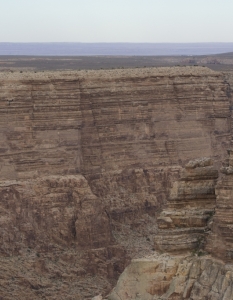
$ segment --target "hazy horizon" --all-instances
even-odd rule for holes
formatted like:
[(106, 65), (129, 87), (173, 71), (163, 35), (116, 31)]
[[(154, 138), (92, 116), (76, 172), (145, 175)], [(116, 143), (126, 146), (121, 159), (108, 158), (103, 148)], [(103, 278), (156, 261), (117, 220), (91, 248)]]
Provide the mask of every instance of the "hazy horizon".
[(233, 37), (231, 33), (233, 26), (233, 20), (232, 16), (233, 6), (233, 1), (227, 0), (222, 1), (216, 0), (207, 0), (203, 1), (199, 0), (166, 0), (162, 1), (156, 0), (120, 0), (116, 1), (112, 0), (87, 0), (83, 1), (77, 0), (42, 0), (38, 1), (22, 0), (10, 0), (1, 2), (0, 37), (0, 42), (13, 43), (28, 43), (32, 42), (45, 43), (47, 42), (92, 43), (176, 43), (233, 42)]
[(38, 42), (1, 42), (0, 40), (0, 44), (38, 44), (36, 43), (45, 44), (59, 44), (57, 43), (64, 44), (196, 44), (194, 45), (203, 44), (233, 44), (233, 42), (220, 42), (216, 41), (210, 42), (84, 42), (80, 41), (76, 42), (72, 41), (67, 41), (65, 42), (63, 41)]
[(63, 43), (56, 42), (46, 43), (41, 43), (0, 43), (0, 55), (11, 55), (42, 56), (94, 56), (98, 55), (113, 56), (176, 56), (185, 55), (189, 56), (194, 55), (207, 55), (233, 52), (233, 43), (81, 43), (83, 42), (75, 43), (71, 43), (67, 42)]

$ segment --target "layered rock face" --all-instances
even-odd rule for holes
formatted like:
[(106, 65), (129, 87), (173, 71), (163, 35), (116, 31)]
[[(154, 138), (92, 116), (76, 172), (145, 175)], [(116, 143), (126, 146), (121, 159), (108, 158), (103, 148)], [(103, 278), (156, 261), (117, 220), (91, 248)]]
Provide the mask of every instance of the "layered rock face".
[(206, 156), (220, 157), (230, 139), (230, 106), (227, 94), (228, 86), (222, 75), (205, 68), (168, 68), (137, 70), (124, 70), (91, 72), (55, 73), (32, 73), (2, 75), (1, 82), (1, 166), (0, 176), (2, 180), (31, 178), (51, 174), (55, 175), (104, 173), (117, 171), (128, 168), (143, 168), (155, 166), (168, 166), (182, 163), (188, 160)]
[(56, 250), (59, 246), (68, 245), (71, 247), (75, 244), (80, 247), (99, 248), (106, 245), (111, 244), (111, 232), (107, 215), (102, 209), (100, 201), (91, 191), (86, 179), (80, 175), (73, 176), (68, 174), (67, 176), (52, 176), (39, 178), (36, 180), (29, 180), (26, 182), (16, 181), (18, 182), (10, 181), (1, 184), (0, 188), (1, 202), (1, 228), (2, 244), (1, 251), (6, 255), (20, 253), (23, 247), (36, 249), (40, 252), (45, 252), (50, 251), (50, 247)]
[[(175, 68), (51, 73), (1, 73), (0, 94), (0, 181), (1, 208), (0, 217), (2, 242), (0, 246), (3, 286), (0, 291), (3, 299), (57, 299), (57, 295), (67, 299), (89, 299), (96, 294), (108, 292), (132, 256), (148, 254), (153, 251), (157, 225), (156, 217), (163, 208), (158, 224), (161, 238), (156, 245), (161, 250), (175, 248), (169, 239), (170, 231), (177, 238), (179, 249), (187, 250), (196, 246), (214, 208), (215, 197), (213, 193), (218, 163), (224, 157), (231, 140), (231, 118), (228, 85), (222, 74), (200, 67)], [(212, 158), (206, 163), (181, 169), (189, 160), (204, 156)], [(172, 195), (164, 211), (168, 196)], [(181, 218), (184, 209), (188, 214)], [(188, 197), (196, 192), (198, 197)], [(195, 227), (194, 231), (190, 231), (190, 227)]]
[[(66, 176), (50, 176), (24, 181), (10, 181), (2, 182), (0, 186), (0, 195), (1, 199), (0, 210), (0, 220), (1, 252), (0, 256), (1, 268), (1, 282), (0, 293), (6, 299), (40, 299), (44, 297), (51, 299), (58, 299), (58, 293), (61, 299), (89, 299), (99, 290), (109, 290), (112, 284), (124, 268), (126, 261), (125, 250), (114, 242), (108, 217), (100, 201), (92, 192), (85, 178), (81, 175), (68, 175)], [(94, 278), (98, 275), (99, 279)]]
[[(232, 249), (232, 213), (231, 209), (232, 197), (232, 180), (233, 168), (229, 166), (221, 169), (226, 175), (220, 179), (211, 159), (203, 158), (188, 162), (182, 172), (180, 179), (176, 182), (171, 190), (167, 204), (157, 219), (159, 229), (155, 239), (155, 247), (158, 252), (163, 252), (167, 254), (156, 255), (139, 259), (133, 260), (120, 277), (117, 285), (106, 299), (113, 300), (129, 299), (152, 300), (200, 300), (204, 299), (215, 300), (227, 300), (233, 298), (233, 269), (231, 253)], [(220, 261), (213, 257), (219, 257)], [(232, 160), (230, 155), (229, 164)]]
[(233, 263), (233, 188), (232, 184), (233, 180), (233, 154), (232, 149), (229, 153), (229, 157), (222, 168), (221, 171), (223, 174), (219, 180), (216, 187), (216, 193), (217, 201), (215, 210), (215, 214), (211, 226), (211, 230), (209, 234), (208, 241), (206, 246), (206, 250), (210, 252), (215, 256), (229, 263)]
[(158, 219), (158, 225), (159, 231), (155, 238), (156, 249), (160, 251), (181, 253), (183, 251), (192, 250), (197, 251), (204, 242), (207, 230), (209, 232), (208, 223), (213, 215), (216, 204), (215, 187), (218, 176), (218, 171), (213, 166), (213, 162), (208, 158), (204, 158), (191, 161), (186, 165), (182, 173), (179, 181), (175, 182), (170, 194), (167, 204)]
[(143, 259), (133, 260), (131, 264), (125, 269), (124, 273), (120, 276), (118, 284), (107, 298), (110, 300), (120, 300), (124, 299), (133, 300), (181, 300), (201, 300), (205, 299), (216, 300), (229, 300), (233, 298), (233, 270), (232, 266), (226, 266), (221, 262), (209, 257), (200, 258), (163, 255), (158, 257), (147, 257)]

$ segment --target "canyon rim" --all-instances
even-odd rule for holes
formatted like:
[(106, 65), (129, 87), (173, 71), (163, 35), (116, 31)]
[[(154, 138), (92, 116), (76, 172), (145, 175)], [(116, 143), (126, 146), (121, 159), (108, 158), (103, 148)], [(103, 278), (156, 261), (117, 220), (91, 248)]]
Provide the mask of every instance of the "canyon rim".
[(213, 71), (204, 67), (173, 67), (169, 68), (148, 68), (89, 71), (23, 72), (0, 72), (0, 238), (0, 299), (91, 299), (95, 296), (105, 299), (118, 300), (136, 299), (147, 300), (159, 299), (226, 300), (233, 299), (233, 186), (232, 115), (232, 75)]

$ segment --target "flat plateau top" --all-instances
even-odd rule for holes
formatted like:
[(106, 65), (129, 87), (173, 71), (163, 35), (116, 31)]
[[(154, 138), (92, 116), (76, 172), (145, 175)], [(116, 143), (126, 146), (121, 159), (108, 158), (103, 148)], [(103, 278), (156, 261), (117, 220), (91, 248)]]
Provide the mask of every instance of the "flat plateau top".
[(22, 72), (18, 71), (11, 72), (7, 71), (5, 72), (0, 72), (0, 80), (32, 80), (65, 79), (73, 79), (77, 78), (84, 79), (105, 79), (130, 78), (141, 78), (145, 77), (182, 76), (218, 76), (222, 73), (217, 72), (205, 67), (195, 66), (186, 66), (184, 67), (164, 67), (154, 68), (156, 67), (148, 68), (120, 69), (108, 70), (92, 70), (70, 71), (40, 71), (36, 72), (32, 71), (26, 71)]

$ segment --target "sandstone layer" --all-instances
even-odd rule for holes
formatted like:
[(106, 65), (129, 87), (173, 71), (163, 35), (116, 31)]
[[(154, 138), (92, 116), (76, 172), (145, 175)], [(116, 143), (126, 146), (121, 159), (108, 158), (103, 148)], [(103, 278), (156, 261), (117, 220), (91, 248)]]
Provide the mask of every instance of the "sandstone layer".
[(212, 222), (206, 247), (206, 250), (212, 253), (216, 256), (225, 261), (229, 263), (233, 263), (233, 184), (233, 151), (229, 149), (229, 157), (226, 161), (220, 171), (223, 173), (216, 186), (216, 203), (215, 214)]
[(169, 196), (167, 204), (157, 220), (159, 231), (155, 238), (155, 245), (157, 250), (165, 252), (172, 252), (181, 253), (188, 250), (197, 251), (202, 247), (205, 242), (206, 234), (210, 229), (208, 224), (212, 218), (215, 211), (216, 204), (215, 187), (218, 176), (218, 172), (213, 166), (213, 161), (209, 158), (203, 158), (188, 162), (181, 174), (179, 181), (175, 182)]
[[(108, 293), (131, 258), (153, 253), (155, 236), (179, 236), (179, 240), (186, 251), (196, 246), (206, 227), (215, 205), (214, 185), (217, 178), (217, 171), (231, 143), (231, 101), (228, 82), (223, 74), (202, 67), (170, 68), (78, 72), (0, 73), (0, 180), (1, 210), (0, 215), (1, 231), (1, 280), (0, 293), (3, 299), (59, 299), (89, 299), (100, 293)], [(182, 168), (191, 160), (209, 156), (208, 165)], [(169, 239), (165, 242), (157, 243), (160, 251), (171, 250)], [(173, 188), (174, 197), (169, 196)], [(186, 243), (189, 236), (192, 241)], [(186, 215), (180, 218), (185, 210)]]
[(232, 177), (233, 173), (232, 160), (232, 151), (229, 151), (229, 157), (221, 170), (225, 175), (218, 177), (218, 172), (214, 167), (210, 158), (197, 159), (186, 164), (178, 181), (174, 182), (168, 201), (157, 220), (159, 230), (155, 238), (155, 246), (158, 251), (167, 253), (133, 260), (120, 277), (117, 285), (106, 299), (113, 300), (131, 299), (150, 300), (201, 300), (205, 299), (212, 300), (229, 300), (233, 298), (232, 234), (233, 217), (232, 212)]
[(125, 299), (130, 300), (201, 300), (205, 299), (212, 300), (229, 300), (233, 298), (233, 270), (232, 266), (226, 266), (221, 262), (209, 257), (202, 258), (177, 256), (162, 255), (158, 257), (147, 257), (143, 259), (133, 260), (131, 264), (125, 269), (124, 273), (120, 276), (119, 281), (117, 286), (108, 297), (109, 300), (121, 300)]

